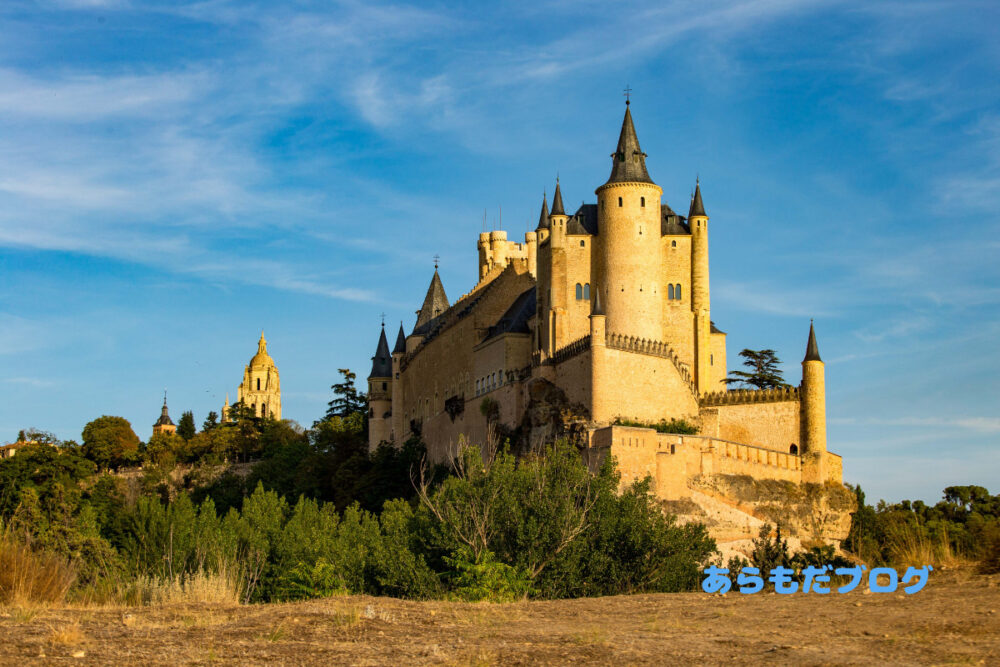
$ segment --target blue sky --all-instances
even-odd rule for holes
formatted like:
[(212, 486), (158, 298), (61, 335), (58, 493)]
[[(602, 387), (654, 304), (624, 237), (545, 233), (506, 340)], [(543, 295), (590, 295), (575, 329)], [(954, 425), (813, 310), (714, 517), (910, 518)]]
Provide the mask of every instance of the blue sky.
[(683, 212), (697, 173), (711, 220), (712, 317), (728, 334), (730, 360), (744, 347), (777, 349), (789, 380), (797, 383), (811, 316), (827, 366), (829, 447), (844, 456), (846, 481), (861, 483), (871, 498), (936, 500), (946, 485), (975, 483), (1000, 492), (1000, 130), (1000, 8), (995, 2), (851, 2), (792, 0), (665, 2), (448, 3), (5, 0), (0, 13), (0, 440), (32, 426), (78, 440), (84, 423), (102, 414), (124, 415), (146, 439), (167, 386), (173, 417), (190, 408), (199, 422), (234, 391), (263, 327), (282, 375), (284, 415), (307, 425), (322, 414), (339, 366), (367, 375), (383, 311), (391, 327), (411, 326), (438, 253), (445, 287), (453, 300), (476, 282), (476, 238), (484, 219), (519, 235), (536, 221), (541, 194), (560, 174), (567, 205), (594, 200), (593, 190), (606, 179), (623, 112), (622, 88), (633, 87), (633, 114), (651, 174), (673, 207)]

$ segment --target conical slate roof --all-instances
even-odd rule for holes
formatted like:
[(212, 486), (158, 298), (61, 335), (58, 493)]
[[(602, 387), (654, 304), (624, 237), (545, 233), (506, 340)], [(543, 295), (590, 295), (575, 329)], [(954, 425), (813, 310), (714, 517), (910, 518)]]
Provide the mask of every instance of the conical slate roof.
[(406, 338), (403, 326), (401, 322), (395, 345), (392, 351), (392, 355), (399, 354), (405, 354), (406, 350), (405, 338)]
[(547, 199), (543, 193), (543, 202), (541, 210), (540, 215), (539, 221), (537, 229), (547, 229), (550, 227), (549, 214), (547, 203)]
[(449, 303), (436, 268), (421, 308), (418, 312), (418, 316), (414, 331), (416, 331), (449, 308)]
[(702, 216), (707, 217), (705, 211), (700, 190), (700, 183), (696, 181), (696, 188), (690, 205), (688, 218), (696, 216)]
[(813, 325), (811, 321), (806, 353), (804, 361), (821, 361)]
[(591, 316), (606, 316), (600, 301), (600, 290), (596, 283), (593, 287), (593, 296)]
[(554, 195), (553, 205), (552, 206), (551, 215), (565, 215), (565, 213), (560, 185), (557, 177), (557, 183)]
[(381, 330), (380, 337), (375, 355), (373, 358), (373, 366), (369, 378), (383, 378), (392, 376), (392, 362), (385, 333), (384, 325)]
[(645, 162), (646, 155), (641, 150), (632, 119), (629, 106), (627, 105), (622, 127), (616, 151), (612, 156), (613, 160), (613, 168), (607, 183), (636, 182), (653, 183), (648, 173)]

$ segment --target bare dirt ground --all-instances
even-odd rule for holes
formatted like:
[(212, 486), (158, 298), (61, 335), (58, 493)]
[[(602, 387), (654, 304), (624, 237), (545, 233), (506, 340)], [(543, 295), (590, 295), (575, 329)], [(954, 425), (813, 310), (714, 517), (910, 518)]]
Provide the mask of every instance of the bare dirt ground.
[(291, 604), (246, 606), (184, 605), (121, 609), (96, 608), (0, 609), (0, 664), (104, 664), (127, 665), (230, 664), (253, 665), (523, 665), (581, 663), (625, 665), (642, 664), (866, 664), (893, 665), (1000, 664), (1000, 579), (963, 572), (934, 572), (924, 590), (916, 594), (777, 595), (769, 594), (712, 596), (701, 593), (624, 596), (590, 599), (493, 604), (400, 601), (395, 599), (354, 596)]

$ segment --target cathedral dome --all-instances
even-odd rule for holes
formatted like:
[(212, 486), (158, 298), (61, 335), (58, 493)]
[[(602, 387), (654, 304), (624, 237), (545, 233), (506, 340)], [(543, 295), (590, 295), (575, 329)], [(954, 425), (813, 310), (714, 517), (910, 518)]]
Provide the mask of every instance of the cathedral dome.
[(249, 364), (250, 369), (269, 368), (276, 368), (275, 364), (273, 360), (267, 352), (267, 342), (262, 331), (258, 346), (258, 351), (252, 358)]

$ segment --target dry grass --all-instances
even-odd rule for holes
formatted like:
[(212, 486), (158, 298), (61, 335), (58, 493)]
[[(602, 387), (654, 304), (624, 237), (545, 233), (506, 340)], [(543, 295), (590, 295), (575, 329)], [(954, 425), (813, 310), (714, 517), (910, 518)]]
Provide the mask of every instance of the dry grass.
[(936, 539), (927, 538), (924, 533), (907, 524), (901, 524), (893, 527), (887, 535), (891, 563), (897, 566), (918, 566), (930, 564), (937, 568), (966, 568), (974, 564), (974, 560), (953, 550), (946, 530)]
[(78, 646), (87, 642), (87, 638), (82, 630), (79, 621), (71, 623), (68, 623), (57, 628), (50, 626), (50, 632), (48, 637), (49, 643), (68, 646)]
[(76, 570), (69, 561), (53, 554), (33, 551), (29, 545), (17, 540), (5, 530), (0, 532), (0, 603), (18, 605), (26, 605), (42, 603), (59, 603), (65, 600), (67, 592), (76, 580)]

